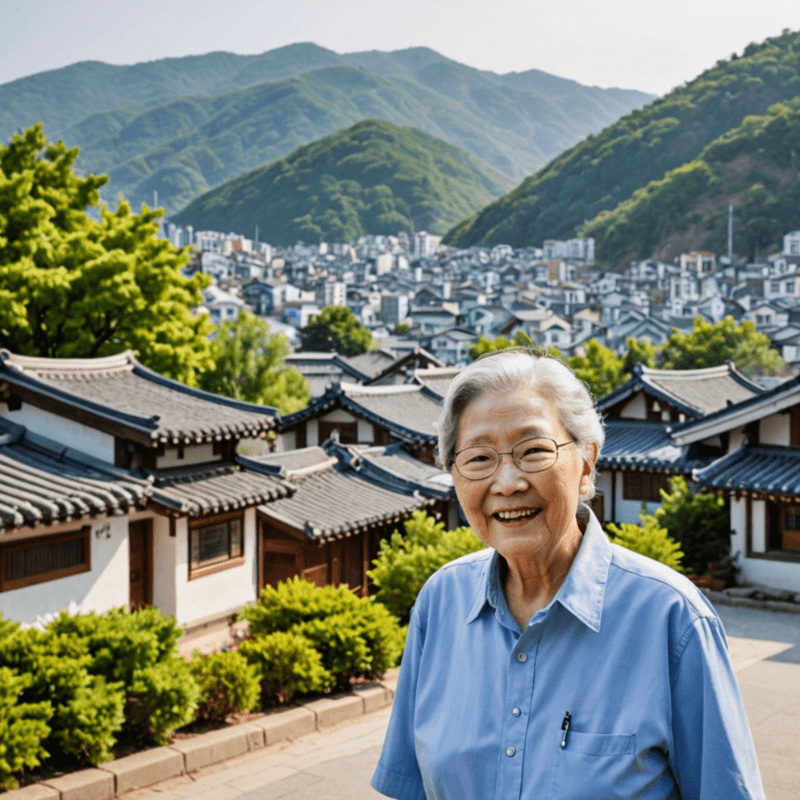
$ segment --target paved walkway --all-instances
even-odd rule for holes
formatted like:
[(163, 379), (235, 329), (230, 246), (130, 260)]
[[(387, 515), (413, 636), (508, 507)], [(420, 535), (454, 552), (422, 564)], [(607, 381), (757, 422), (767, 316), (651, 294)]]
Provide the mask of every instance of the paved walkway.
[[(311, 735), (295, 743), (275, 747), (145, 789), (125, 794), (124, 800), (276, 800), (375, 800), (381, 796), (368, 786), (379, 753), (391, 709), (385, 709), (326, 733)], [(732, 657), (753, 733), (768, 800), (798, 800), (800, 794), (800, 616), (720, 605), (718, 610), (728, 633)]]

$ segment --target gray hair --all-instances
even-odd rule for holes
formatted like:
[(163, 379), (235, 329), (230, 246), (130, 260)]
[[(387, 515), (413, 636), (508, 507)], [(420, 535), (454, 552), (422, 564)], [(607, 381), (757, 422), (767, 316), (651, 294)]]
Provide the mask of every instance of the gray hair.
[[(535, 392), (554, 401), (564, 428), (575, 441), (577, 449), (584, 460), (591, 460), (591, 445), (596, 444), (598, 456), (605, 439), (603, 423), (589, 390), (570, 368), (557, 359), (529, 347), (495, 352), (478, 359), (461, 370), (449, 386), (438, 425), (438, 454), (440, 465), (449, 470), (453, 464), (460, 420), (467, 406), (478, 397), (488, 392), (509, 391), (522, 386), (529, 387)], [(581, 497), (582, 502), (590, 500), (595, 495), (595, 475), (593, 471), (589, 479), (589, 488)]]

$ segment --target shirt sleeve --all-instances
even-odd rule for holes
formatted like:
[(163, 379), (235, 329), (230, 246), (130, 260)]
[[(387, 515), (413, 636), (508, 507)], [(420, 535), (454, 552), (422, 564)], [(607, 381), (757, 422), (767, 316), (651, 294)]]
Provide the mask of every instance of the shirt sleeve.
[(719, 620), (712, 617), (702, 617), (692, 624), (679, 643), (672, 674), (673, 751), (670, 760), (683, 800), (764, 800), (764, 790), (744, 707), (727, 650), (727, 642)]
[(414, 723), (414, 708), (419, 666), (424, 638), (419, 619), (418, 605), (412, 612), (389, 724), (381, 756), (371, 782), (372, 787), (382, 794), (398, 800), (425, 800), (426, 796), (415, 750)]

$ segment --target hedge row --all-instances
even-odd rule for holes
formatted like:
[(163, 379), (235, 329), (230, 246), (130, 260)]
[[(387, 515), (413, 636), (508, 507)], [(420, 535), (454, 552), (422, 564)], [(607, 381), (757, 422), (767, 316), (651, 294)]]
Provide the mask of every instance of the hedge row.
[(319, 587), (297, 579), (262, 592), (257, 604), (248, 607), (243, 614), (250, 622), (250, 638), (235, 651), (185, 659), (178, 654), (177, 643), (182, 630), (155, 608), (70, 616), (64, 611), (43, 630), (24, 628), (0, 617), (0, 789), (17, 789), (19, 773), (45, 765), (60, 769), (78, 768), (111, 760), (121, 745), (138, 747), (167, 743), (172, 732), (194, 721), (221, 723), (230, 713), (270, 707), (290, 700), (295, 694), (349, 688), (352, 677), (378, 677), (397, 662), (405, 639), (399, 624), (385, 608), (367, 598), (358, 598), (346, 587)]

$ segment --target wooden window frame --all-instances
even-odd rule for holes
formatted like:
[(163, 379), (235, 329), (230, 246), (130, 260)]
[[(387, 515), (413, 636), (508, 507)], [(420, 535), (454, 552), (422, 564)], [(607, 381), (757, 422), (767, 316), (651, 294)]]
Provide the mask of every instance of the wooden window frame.
[(318, 439), (320, 444), (328, 439), (335, 429), (339, 432), (339, 440), (341, 444), (358, 444), (358, 421), (354, 420), (347, 422), (342, 422), (326, 420), (318, 420)]
[[(87, 525), (79, 529), (54, 536), (48, 536), (26, 539), (5, 545), (0, 547), (0, 592), (9, 591), (55, 580), (91, 571), (91, 527)], [(22, 578), (10, 580), (6, 579), (8, 556), (10, 552), (48, 544), (84, 540), (84, 563), (70, 567), (59, 569)]]
[[(188, 580), (193, 580), (207, 575), (241, 566), (246, 562), (245, 543), (246, 539), (244, 514), (243, 510), (211, 517), (206, 517), (189, 521), (187, 540), (187, 557)], [(210, 564), (193, 566), (192, 557), (192, 551), (193, 537), (202, 529), (230, 522), (239, 519), (241, 526), (241, 554), (237, 556), (230, 556), (231, 543), (229, 527), (228, 534), (228, 545), (229, 555), (227, 559), (214, 562)]]
[[(622, 471), (623, 479), (623, 500), (630, 501), (661, 503), (662, 499), (659, 489), (663, 488), (669, 491), (669, 476), (661, 473), (630, 471)], [(633, 487), (634, 479), (638, 484), (638, 488)], [(663, 482), (663, 486), (654, 484)]]

